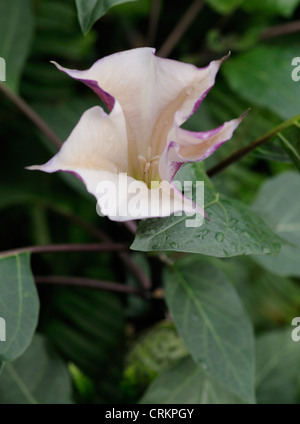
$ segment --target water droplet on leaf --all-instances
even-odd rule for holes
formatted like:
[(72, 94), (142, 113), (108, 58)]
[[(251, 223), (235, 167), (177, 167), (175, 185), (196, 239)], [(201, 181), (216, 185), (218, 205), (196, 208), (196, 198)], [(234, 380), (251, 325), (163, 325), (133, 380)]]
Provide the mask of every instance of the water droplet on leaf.
[(196, 237), (201, 239), (202, 241), (206, 235), (209, 234), (210, 230), (204, 229), (206, 230), (201, 230), (200, 229), (199, 234), (196, 235)]
[(202, 358), (199, 358), (198, 363), (204, 371), (207, 371), (208, 369), (208, 365), (204, 362)]
[(246, 230), (242, 230), (241, 233), (245, 236), (249, 238), (251, 237), (249, 232)]
[(237, 253), (238, 249), (237, 245), (235, 245), (237, 244), (233, 242), (231, 245), (232, 251), (232, 253)]
[(220, 232), (218, 232), (217, 234), (216, 232), (215, 238), (218, 242), (222, 242), (223, 241), (225, 236), (224, 237), (224, 233)]

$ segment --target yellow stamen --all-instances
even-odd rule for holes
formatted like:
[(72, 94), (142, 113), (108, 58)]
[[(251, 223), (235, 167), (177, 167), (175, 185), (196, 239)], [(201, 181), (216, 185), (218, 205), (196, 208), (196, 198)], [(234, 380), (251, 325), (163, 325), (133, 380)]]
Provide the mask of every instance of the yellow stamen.
[(146, 156), (146, 160), (149, 162), (151, 158), (151, 146), (148, 146), (147, 149)]
[(142, 172), (142, 178), (149, 188), (151, 188), (151, 182), (161, 180), (159, 179), (158, 168), (160, 156), (158, 155), (155, 156), (151, 158), (151, 146), (148, 146), (147, 148), (146, 155), (146, 159), (144, 156), (140, 155), (139, 154), (137, 158), (140, 163), (141, 168)]

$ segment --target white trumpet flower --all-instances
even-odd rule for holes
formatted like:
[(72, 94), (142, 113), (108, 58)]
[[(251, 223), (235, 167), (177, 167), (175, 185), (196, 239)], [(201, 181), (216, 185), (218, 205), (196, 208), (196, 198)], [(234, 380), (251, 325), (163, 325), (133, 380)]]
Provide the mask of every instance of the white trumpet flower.
[[(131, 219), (164, 216), (177, 212), (204, 212), (201, 208), (185, 197), (174, 185), (174, 177), (181, 166), (186, 162), (201, 161), (209, 156), (226, 141), (230, 139), (243, 117), (232, 120), (213, 130), (204, 132), (191, 132), (180, 127), (195, 111), (214, 84), (216, 75), (223, 60), (213, 61), (205, 68), (198, 68), (193, 65), (155, 56), (155, 50), (150, 48), (139, 48), (111, 55), (97, 61), (90, 69), (83, 71), (66, 69), (56, 64), (59, 69), (93, 89), (109, 110), (109, 115), (99, 106), (93, 107), (85, 112), (58, 153), (44, 165), (28, 167), (48, 172), (65, 171), (75, 173), (84, 183), (88, 191), (96, 197), (101, 211), (113, 220), (122, 221)], [(125, 203), (129, 203), (136, 194), (135, 190), (139, 190), (140, 208), (135, 208), (135, 213), (123, 214)], [(117, 190), (109, 190), (104, 193), (99, 186), (103, 181), (112, 183)], [(120, 175), (126, 176), (127, 187), (120, 187)], [(155, 191), (161, 190), (161, 197), (151, 195)]]

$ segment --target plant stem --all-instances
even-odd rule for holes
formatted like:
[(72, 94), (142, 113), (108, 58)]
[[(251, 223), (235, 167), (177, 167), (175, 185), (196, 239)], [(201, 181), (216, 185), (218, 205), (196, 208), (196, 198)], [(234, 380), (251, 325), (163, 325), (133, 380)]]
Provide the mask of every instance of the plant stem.
[(96, 239), (108, 243), (112, 243), (111, 239), (97, 227), (84, 219), (76, 215), (63, 207), (58, 206), (51, 203), (43, 200), (42, 204), (49, 209), (67, 219), (75, 225), (81, 228), (91, 235)]
[(0, 257), (15, 255), (27, 252), (35, 254), (51, 253), (64, 252), (93, 252), (120, 251), (128, 249), (128, 245), (124, 244), (110, 243), (101, 243), (103, 244), (95, 243), (87, 244), (81, 243), (76, 244), (55, 244), (47, 245), (31, 246), (0, 252)]
[(35, 280), (37, 284), (44, 284), (65, 285), (87, 287), (102, 290), (106, 290), (128, 294), (138, 295), (144, 297), (150, 297), (140, 289), (135, 287), (129, 286), (119, 283), (112, 282), (93, 279), (77, 277), (69, 276), (34, 276)]
[(155, 37), (156, 35), (159, 17), (161, 8), (161, 4), (162, 0), (152, 0), (150, 15), (148, 31), (145, 44), (146, 46), (150, 46), (154, 45), (155, 41)]
[(25, 101), (12, 91), (8, 87), (5, 83), (0, 82), (0, 91), (18, 107), (35, 125), (52, 143), (55, 147), (60, 148), (62, 144), (61, 140), (57, 136), (39, 116)]
[[(97, 227), (81, 218), (71, 212), (64, 210), (63, 208), (55, 207), (53, 205), (46, 203), (47, 206), (57, 213), (63, 216), (75, 224), (82, 228), (98, 240), (103, 241), (107, 243), (113, 243), (112, 239), (108, 236), (100, 231)], [(132, 258), (128, 252), (124, 251), (118, 251), (117, 253), (122, 261), (127, 267), (135, 276), (145, 290), (149, 290), (152, 285), (150, 280), (148, 277), (139, 266)]]
[(268, 132), (259, 138), (253, 141), (246, 146), (238, 150), (231, 155), (227, 158), (217, 164), (213, 167), (207, 171), (207, 176), (211, 177), (217, 174), (232, 164), (238, 161), (258, 147), (267, 142), (275, 135), (280, 132), (284, 130), (293, 124), (300, 119), (300, 113), (294, 117), (284, 122), (278, 126)]
[(177, 24), (174, 29), (158, 51), (158, 56), (163, 57), (167, 57), (172, 51), (180, 39), (194, 20), (198, 14), (205, 4), (205, 0), (195, 0), (190, 6)]
[(140, 282), (143, 288), (148, 291), (150, 290), (152, 286), (151, 281), (145, 273), (128, 253), (129, 252), (119, 252), (119, 255), (125, 264), (132, 272)]
[(300, 20), (299, 20), (291, 22), (280, 25), (277, 25), (269, 28), (263, 31), (261, 35), (261, 40), (264, 40), (288, 34), (300, 31)]
[(136, 234), (137, 230), (137, 225), (135, 221), (126, 221), (123, 223), (130, 232), (134, 235)]

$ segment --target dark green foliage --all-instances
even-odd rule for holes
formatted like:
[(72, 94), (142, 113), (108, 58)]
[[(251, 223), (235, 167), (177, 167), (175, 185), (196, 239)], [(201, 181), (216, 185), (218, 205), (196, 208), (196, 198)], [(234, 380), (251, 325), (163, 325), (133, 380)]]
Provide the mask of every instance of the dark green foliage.
[[(63, 143), (86, 109), (96, 105), (104, 106), (88, 87), (59, 71), (49, 61), (55, 61), (68, 68), (87, 69), (98, 59), (116, 52), (149, 44), (159, 49), (185, 13), (188, 6), (185, 2), (162, 1), (155, 31), (155, 0), (0, 0), (0, 57), (6, 60), (6, 82), (0, 82), (0, 131), (1, 135), (0, 234), (1, 251), (47, 244), (110, 242), (128, 244), (127, 252), (66, 252), (42, 254), (17, 253), (0, 256), (0, 404), (119, 403), (196, 404), (241, 403), (299, 403), (299, 341), (292, 340), (292, 319), (300, 315), (300, 215), (299, 199), (300, 141), (300, 84), (293, 58), (300, 57), (298, 33), (293, 30), (293, 21), (299, 20), (299, 0), (206, 0), (201, 11), (175, 44), (169, 57), (203, 67), (231, 51), (232, 55), (222, 66), (214, 86), (197, 111), (183, 126), (192, 131), (206, 131), (239, 116), (251, 106), (250, 111), (231, 139), (202, 164), (186, 164), (175, 177), (181, 181), (204, 181), (207, 218), (200, 227), (186, 228), (186, 216), (173, 216), (140, 221), (135, 238), (124, 225), (96, 215), (96, 201), (74, 175), (63, 173), (52, 175), (24, 170), (27, 165), (47, 162), (58, 149), (2, 91), (4, 86), (25, 101), (44, 121)], [(287, 125), (247, 156), (210, 178), (207, 172), (218, 163), (286, 121)], [(61, 287), (62, 276), (123, 284), (123, 290), (141, 290), (143, 296), (84, 287)], [(39, 276), (58, 276), (57, 285), (35, 283)], [(144, 290), (135, 266), (153, 284), (150, 289)]]

